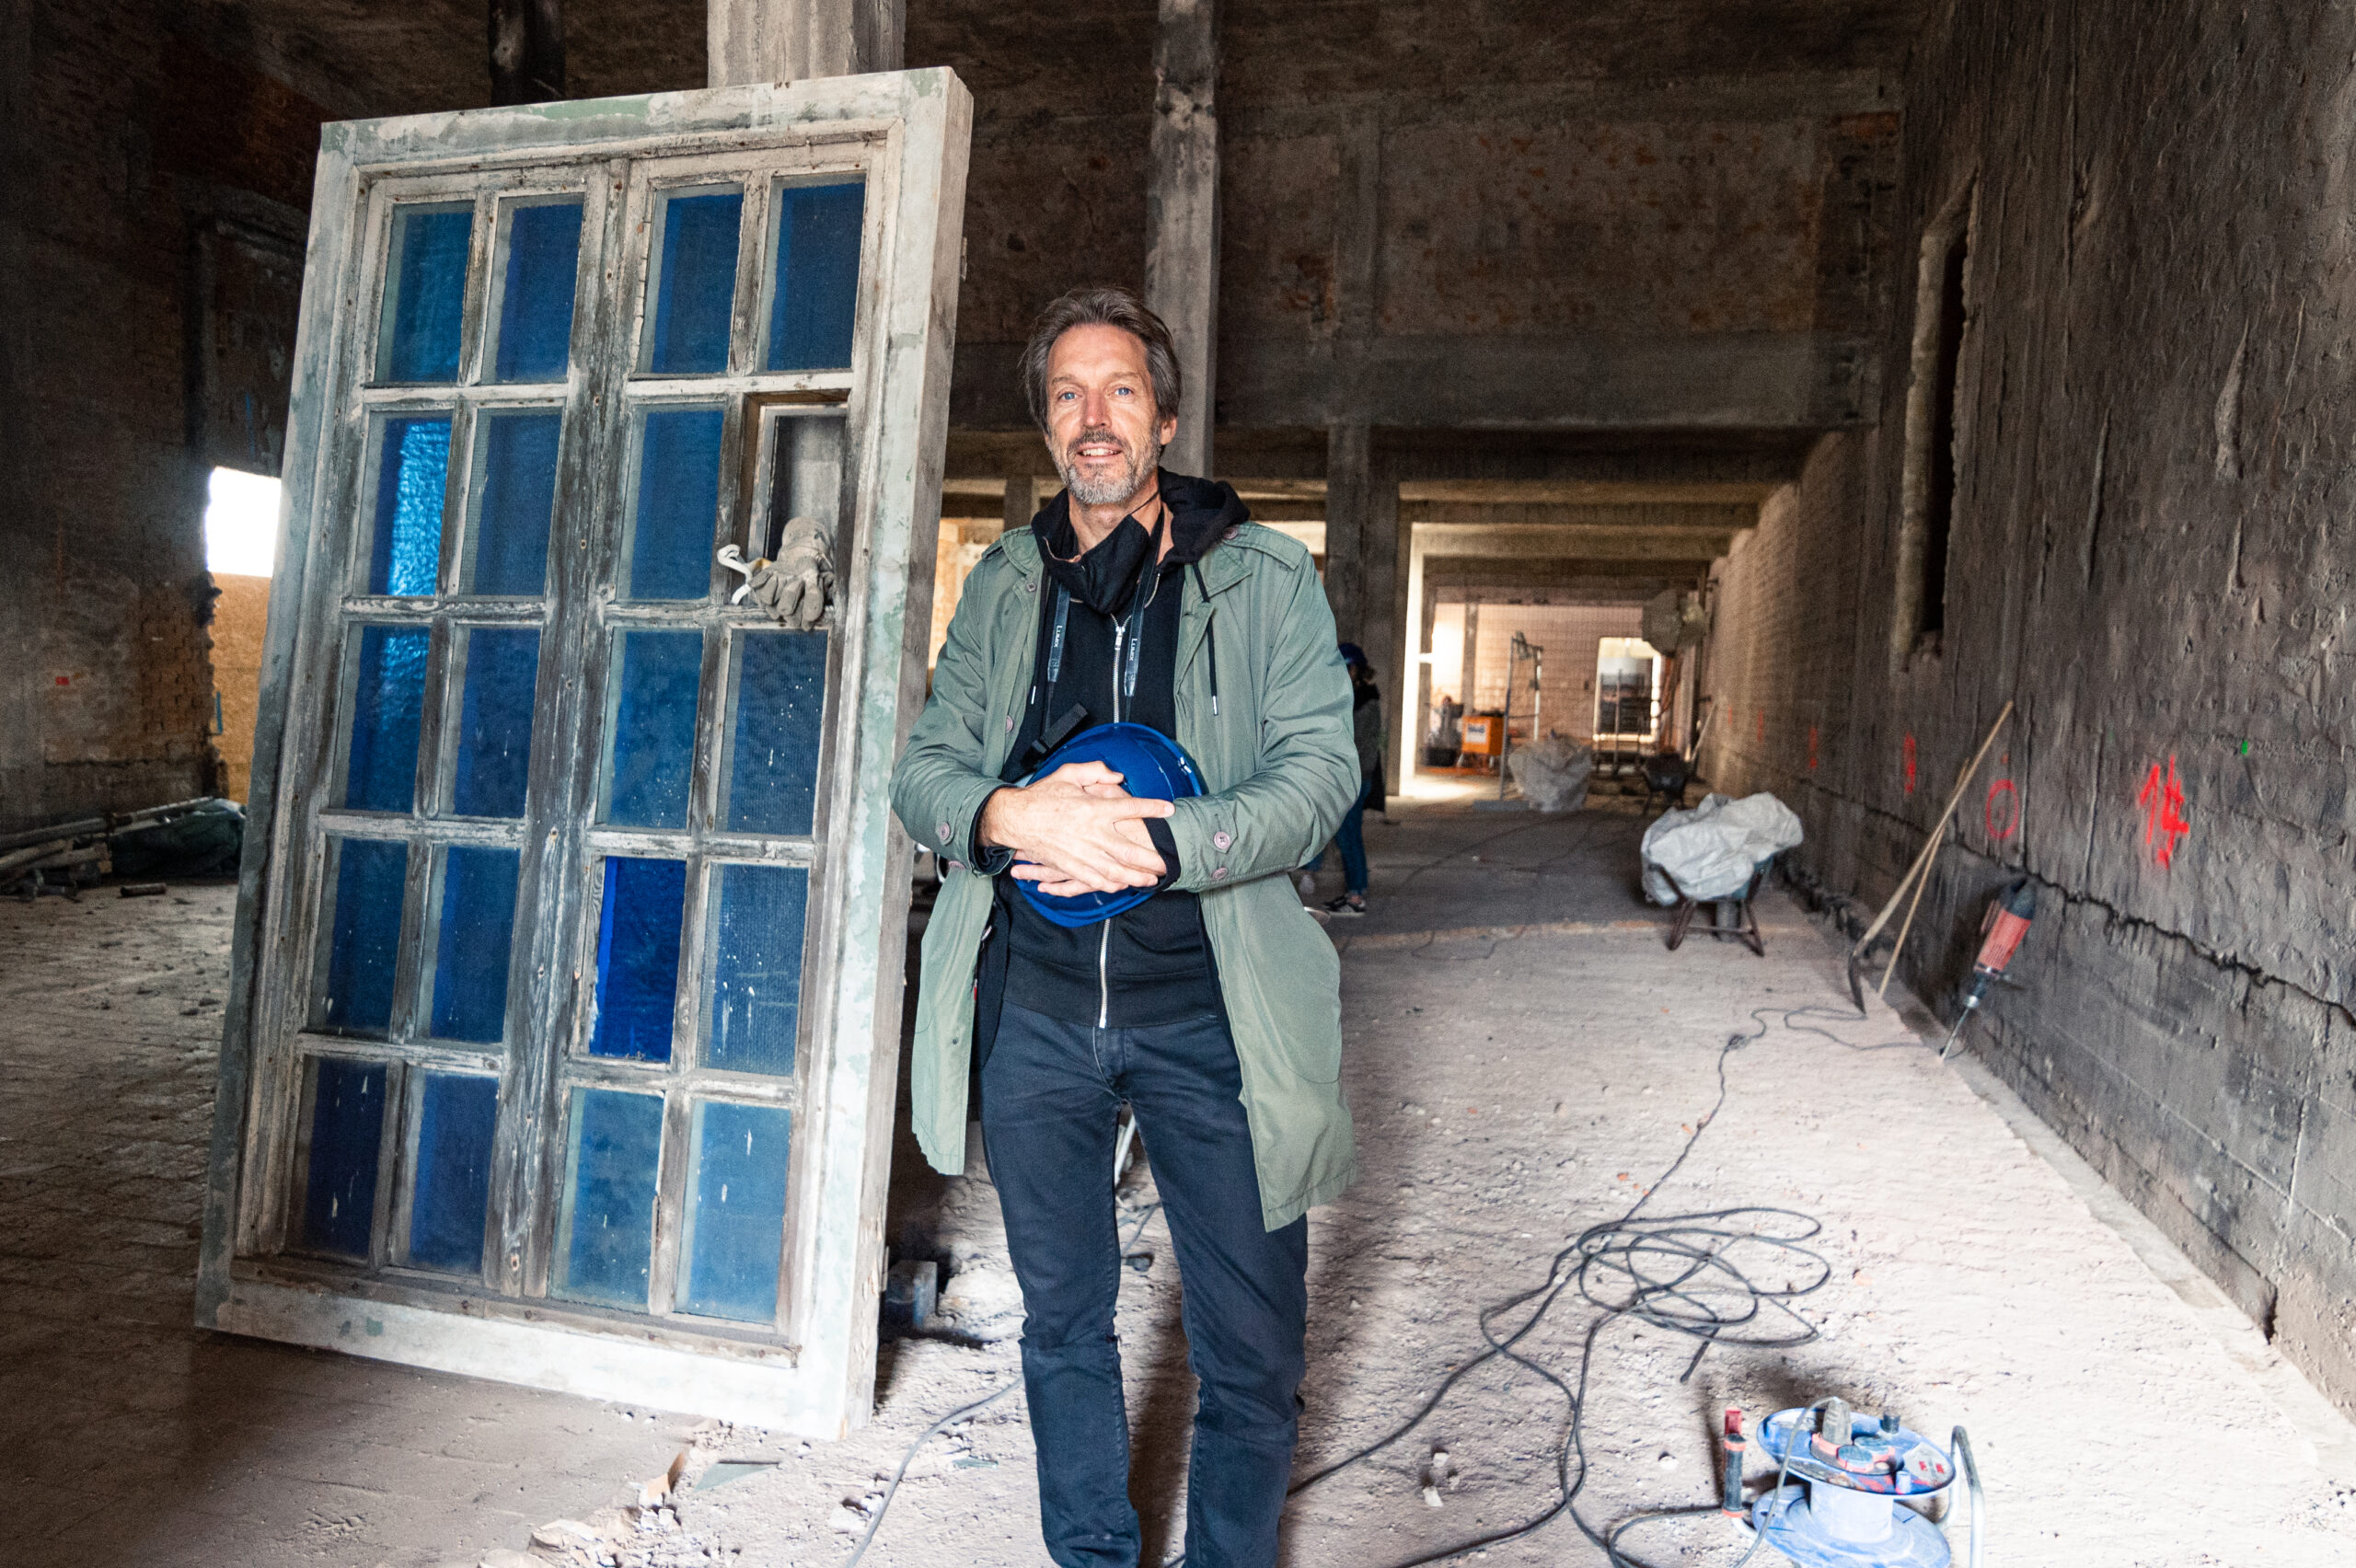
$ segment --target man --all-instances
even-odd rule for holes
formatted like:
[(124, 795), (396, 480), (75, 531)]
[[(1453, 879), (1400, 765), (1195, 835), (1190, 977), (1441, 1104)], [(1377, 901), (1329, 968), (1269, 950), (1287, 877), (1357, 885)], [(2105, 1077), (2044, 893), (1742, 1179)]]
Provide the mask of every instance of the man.
[[(1126, 1101), (1145, 1139), (1184, 1284), (1184, 1325), (1199, 1390), (1189, 1475), (1186, 1550), (1189, 1568), (1271, 1568), (1289, 1472), (1304, 1364), (1306, 1209), (1339, 1193), (1353, 1173), (1350, 1122), (1339, 1090), (1338, 957), (1285, 875), (1326, 841), (1359, 790), (1349, 687), (1311, 557), (1292, 539), (1254, 525), (1229, 485), (1161, 472), (1159, 456), (1175, 432), (1180, 375), (1166, 327), (1126, 291), (1099, 287), (1068, 294), (1043, 315), (1023, 361), (1025, 391), (1067, 489), (985, 554), (969, 576), (935, 670), (933, 692), (893, 779), (895, 811), (943, 863), (942, 887), (925, 934), (911, 1082), (916, 1133), (937, 1169), (962, 1171), (971, 1066), (984, 1139), (1026, 1307), (1022, 1355), (1047, 1551), (1061, 1568), (1135, 1568), (1139, 1551), (1114, 1316), (1120, 1268), (1112, 1180), (1116, 1112)], [(1071, 765), (1025, 783), (1064, 738), (1114, 721), (1147, 725), (1175, 740), (1197, 766), (1205, 793), (1174, 802), (1130, 797), (1102, 764)], [(1047, 922), (1017, 890), (1025, 880), (1054, 894), (1157, 890), (1129, 913), (1076, 930)]]

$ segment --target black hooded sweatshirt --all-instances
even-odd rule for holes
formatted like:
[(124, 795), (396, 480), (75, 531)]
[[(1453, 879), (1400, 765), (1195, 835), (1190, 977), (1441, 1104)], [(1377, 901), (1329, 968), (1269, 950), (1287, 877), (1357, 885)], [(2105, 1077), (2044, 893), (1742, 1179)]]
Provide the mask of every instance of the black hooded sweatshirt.
[[(1172, 546), (1156, 568), (1151, 562), (1160, 538), (1131, 517), (1093, 549), (1081, 555), (1065, 492), (1053, 498), (1031, 523), (1045, 565), (1032, 689), (1003, 778), (1019, 784), (1065, 739), (1096, 724), (1139, 722), (1176, 740), (1174, 686), (1184, 574), (1249, 513), (1230, 485), (1164, 472), (1159, 478)], [(979, 977), (979, 1032), (993, 1037), (1002, 997), (1059, 1020), (1116, 1029), (1170, 1022), (1221, 1010), (1218, 982), (1195, 894), (1169, 888), (1179, 870), (1175, 844), (1165, 821), (1150, 819), (1147, 828), (1166, 865), (1161, 891), (1134, 909), (1097, 925), (1069, 929), (1046, 921), (1021, 895), (1011, 874), (1000, 874)], [(1052, 687), (1048, 679), (1057, 603), (1068, 594), (1063, 651)], [(1128, 682), (1128, 633), (1134, 627), (1138, 642), (1134, 686)], [(976, 861), (988, 867), (1003, 851)]]

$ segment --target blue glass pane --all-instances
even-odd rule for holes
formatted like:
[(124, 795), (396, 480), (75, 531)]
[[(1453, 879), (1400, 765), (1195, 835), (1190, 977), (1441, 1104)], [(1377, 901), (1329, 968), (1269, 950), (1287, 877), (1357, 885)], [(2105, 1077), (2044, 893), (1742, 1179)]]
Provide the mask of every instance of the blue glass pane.
[(387, 419), (381, 427), (379, 478), (374, 517), (368, 592), (378, 594), (424, 596), (436, 593), (450, 442), (450, 417)]
[(632, 599), (702, 599), (709, 594), (715, 541), (723, 414), (720, 409), (656, 409), (642, 420), (638, 490), (632, 518), (624, 596)]
[(822, 632), (745, 633), (739, 640), (737, 686), (732, 731), (725, 827), (733, 831), (804, 835), (811, 833), (824, 707), (827, 637)]
[(657, 374), (712, 374), (726, 370), (743, 198), (738, 190), (695, 195), (675, 194), (664, 201), (657, 297), (647, 368)]
[(692, 768), (696, 709), (702, 656), (702, 634), (693, 631), (641, 630), (618, 634), (605, 821), (615, 824), (655, 828), (684, 828)]
[(680, 952), (687, 866), (680, 860), (615, 857), (605, 861), (596, 960), (595, 1020), (590, 1045), (591, 1055), (664, 1062), (670, 1060)]
[(502, 1038), (511, 943), (518, 886), (519, 853), (513, 849), (455, 847), (447, 850), (444, 866), (431, 1013), (433, 1035), (445, 1039), (494, 1044)]
[(405, 843), (349, 838), (340, 840), (322, 1021), (329, 1029), (382, 1034), (389, 1026), (408, 858)]
[(719, 869), (718, 914), (714, 928), (713, 992), (707, 1057), (710, 1066), (730, 1070), (781, 1075), (793, 1071), (808, 877), (802, 868), (729, 864)]
[(695, 1117), (695, 1165), (677, 1308), (684, 1312), (766, 1323), (776, 1319), (783, 1229), (791, 1118), (786, 1109), (707, 1101), (697, 1106)]
[(567, 1216), (561, 1295), (642, 1310), (646, 1306), (664, 1104), (659, 1097), (594, 1090), (573, 1090), (565, 1208)]
[(504, 382), (559, 380), (568, 368), (582, 221), (582, 202), (577, 201), (513, 207), (508, 212), (508, 248), (502, 294), (494, 379)]
[(452, 381), (456, 379), (472, 218), (471, 208), (438, 211), (410, 206), (395, 214), (387, 301), (381, 380), (402, 382)]
[(430, 634), (428, 628), (370, 626), (361, 628), (344, 804), (354, 810), (406, 812), (412, 807)]
[(321, 1057), (315, 1065), (315, 1092), (300, 1239), (306, 1248), (364, 1260), (370, 1251), (387, 1078), (386, 1065)]
[(775, 277), (767, 363), (770, 370), (849, 369), (852, 359), (864, 191), (863, 182), (780, 189)]
[(479, 594), (536, 596), (545, 590), (550, 518), (553, 508), (561, 415), (549, 413), (486, 417), (481, 427), (482, 465), (465, 591)]
[(409, 1262), (417, 1266), (467, 1274), (478, 1274), (481, 1263), (496, 1118), (497, 1080), (487, 1077), (428, 1074), (425, 1080), (420, 1121), (409, 1240)]
[(524, 814), (535, 708), (535, 693), (540, 633), (535, 628), (462, 628), (463, 695), (453, 776), (452, 809), (456, 814), (515, 818)]

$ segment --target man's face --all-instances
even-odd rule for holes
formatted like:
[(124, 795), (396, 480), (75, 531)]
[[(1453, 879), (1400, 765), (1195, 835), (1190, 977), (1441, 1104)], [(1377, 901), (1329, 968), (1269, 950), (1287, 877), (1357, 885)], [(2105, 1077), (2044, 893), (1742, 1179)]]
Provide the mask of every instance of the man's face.
[(1152, 480), (1161, 451), (1176, 430), (1175, 414), (1162, 415), (1156, 409), (1144, 343), (1131, 333), (1109, 326), (1089, 325), (1064, 331), (1051, 349), (1047, 366), (1048, 448), (1073, 501), (1084, 506), (1107, 506), (1127, 502)]

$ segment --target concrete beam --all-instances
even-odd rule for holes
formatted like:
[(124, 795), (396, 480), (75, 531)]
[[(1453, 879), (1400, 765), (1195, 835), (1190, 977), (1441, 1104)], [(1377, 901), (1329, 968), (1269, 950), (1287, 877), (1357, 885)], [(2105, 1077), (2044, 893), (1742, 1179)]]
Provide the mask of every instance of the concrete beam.
[(904, 64), (905, 0), (708, 0), (708, 85), (714, 86), (800, 80), (899, 70)]
[(1507, 566), (1497, 559), (1426, 555), (1419, 562), (1422, 586), (1428, 602), (1548, 602), (1530, 597), (1541, 593), (1556, 596), (1552, 602), (1640, 603), (1668, 589), (1692, 589), (1707, 571), (1707, 561), (1601, 561), (1585, 559), (1518, 559)]
[[(1217, 406), (1222, 426), (1258, 429), (1371, 425), (1530, 431), (1811, 432), (1861, 426), (1868, 421), (1865, 370), (1874, 344), (1857, 334), (1802, 331), (1668, 335), (1591, 333), (1542, 337), (1383, 337), (1335, 342), (1329, 350), (1299, 341), (1241, 337), (1222, 344)], [(1021, 343), (968, 341), (959, 344), (952, 417), (961, 426), (1013, 429), (1027, 422), (1016, 371)]]
[(1501, 560), (1570, 559), (1600, 561), (1707, 562), (1726, 554), (1735, 536), (1725, 531), (1593, 528), (1480, 528), (1418, 525), (1414, 543), (1429, 555)]
[[(1816, 435), (1805, 431), (1571, 431), (1384, 428), (1374, 434), (1385, 465), (1410, 499), (1591, 503), (1657, 501), (1703, 503), (1756, 502), (1796, 478)], [(1328, 429), (1246, 429), (1230, 421), (1218, 432), (1219, 474), (1248, 499), (1322, 497), (1325, 488)], [(1052, 476), (1052, 464), (1027, 414), (1007, 428), (953, 427), (945, 456), (951, 489), (976, 480), (996, 497), (999, 477), (1011, 470)]]
[(1168, 324), (1175, 343), (1183, 379), (1176, 435), (1164, 456), (1165, 467), (1183, 474), (1211, 475), (1218, 341), (1218, 274), (1219, 235), (1219, 154), (1217, 107), (1218, 52), (1217, 0), (1160, 0), (1154, 55), (1156, 91), (1149, 149), (1145, 290), (1147, 303)]
[(1757, 507), (1746, 504), (1690, 504), (1657, 502), (1628, 502), (1609, 504), (1511, 503), (1456, 502), (1403, 503), (1403, 513), (1420, 526), (1611, 528), (1632, 530), (1674, 529), (1738, 532), (1757, 525)]

